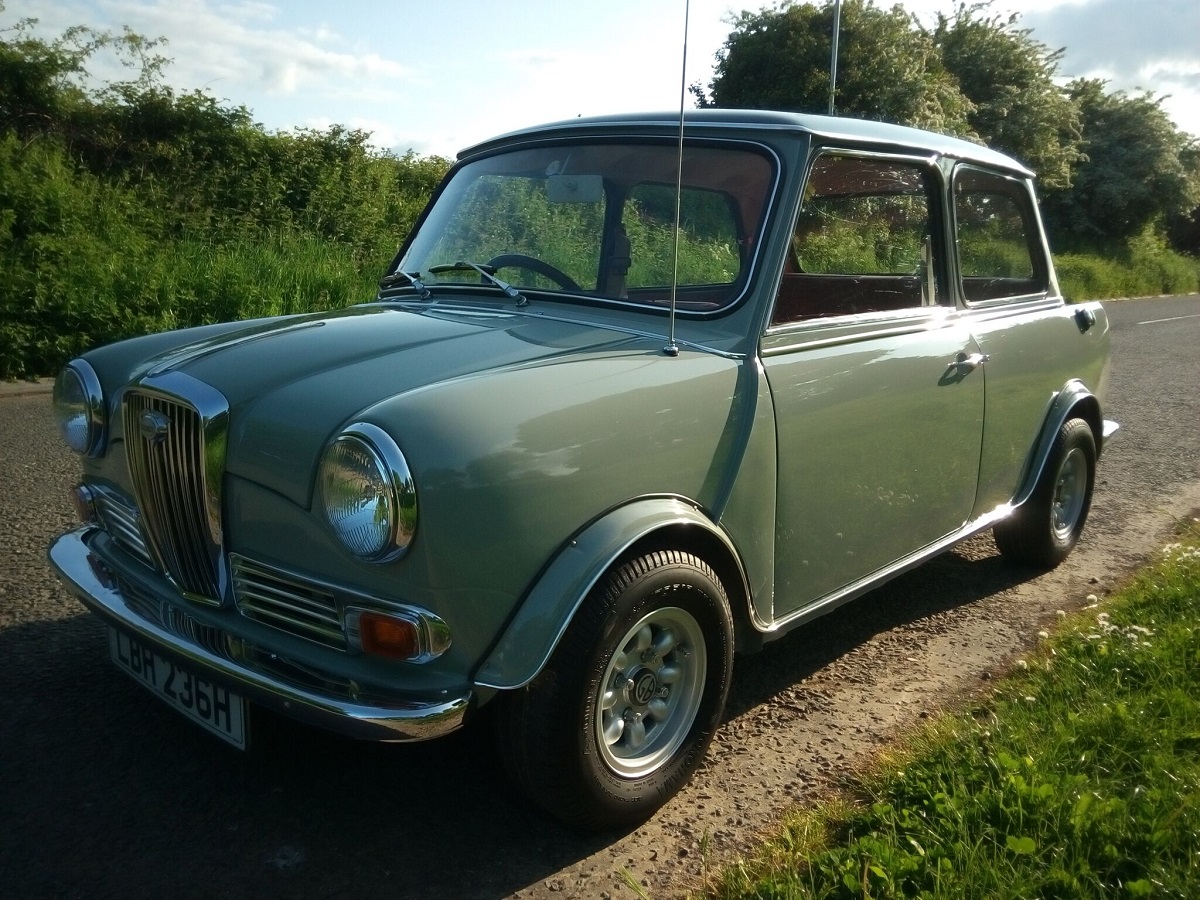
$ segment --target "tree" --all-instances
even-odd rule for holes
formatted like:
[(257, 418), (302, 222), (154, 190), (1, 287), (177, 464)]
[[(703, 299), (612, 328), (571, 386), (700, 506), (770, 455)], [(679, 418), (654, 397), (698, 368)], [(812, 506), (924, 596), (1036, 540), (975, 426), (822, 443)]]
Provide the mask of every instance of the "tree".
[[(951, 133), (968, 134), (970, 105), (942, 64), (932, 37), (899, 5), (883, 11), (868, 0), (848, 0), (843, 4), (839, 42), (839, 61), (835, 108), (839, 113), (863, 118), (886, 120)], [(701, 106), (773, 108), (806, 112), (827, 112), (834, 6), (832, 0), (820, 4), (789, 4), (755, 13), (743, 12), (733, 20), (734, 29), (716, 55), (715, 74), (707, 97), (697, 85), (692, 90)]]
[[(87, 64), (96, 54), (105, 51), (112, 52), (123, 66), (137, 70), (136, 79), (122, 84), (147, 86), (156, 79), (167, 60), (154, 52), (160, 41), (147, 39), (126, 28), (120, 35), (80, 26), (71, 27), (56, 39), (48, 42), (31, 36), (36, 19), (23, 19), (8, 28), (0, 29), (0, 132), (12, 131), (23, 136), (51, 133), (62, 135), (70, 131), (70, 118), (96, 99), (94, 91), (89, 90)], [(5, 11), (0, 1), (0, 15)]]
[(1054, 81), (1063, 50), (1053, 51), (1031, 37), (1031, 30), (1017, 27), (1019, 16), (988, 16), (988, 3), (969, 5), (961, 2), (952, 18), (939, 14), (934, 39), (946, 68), (953, 73), (972, 107), (967, 117), (971, 127), (985, 142), (1022, 160), (1038, 173), (1041, 185), (1047, 189), (1066, 188), (1070, 183), (1072, 168), (1084, 158), (1080, 150), (1080, 115), (1077, 107)]
[(1082, 148), (1087, 158), (1076, 169), (1071, 190), (1047, 193), (1044, 205), (1050, 227), (1060, 241), (1076, 247), (1119, 247), (1151, 225), (1164, 225), (1167, 218), (1189, 214), (1200, 201), (1195, 140), (1178, 129), (1161, 107), (1161, 100), (1148, 93), (1130, 96), (1122, 92), (1106, 93), (1104, 80), (1083, 78), (1069, 84), (1070, 97), (1080, 110), (1082, 129)]

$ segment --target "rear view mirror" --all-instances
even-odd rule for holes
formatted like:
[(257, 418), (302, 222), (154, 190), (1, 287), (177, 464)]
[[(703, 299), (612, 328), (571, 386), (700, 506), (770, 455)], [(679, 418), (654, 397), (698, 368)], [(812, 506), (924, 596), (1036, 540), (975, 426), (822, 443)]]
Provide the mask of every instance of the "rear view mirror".
[(567, 175), (560, 174), (547, 176), (547, 196), (551, 203), (567, 203), (578, 202), (597, 203), (602, 201), (604, 196), (603, 179), (601, 175)]

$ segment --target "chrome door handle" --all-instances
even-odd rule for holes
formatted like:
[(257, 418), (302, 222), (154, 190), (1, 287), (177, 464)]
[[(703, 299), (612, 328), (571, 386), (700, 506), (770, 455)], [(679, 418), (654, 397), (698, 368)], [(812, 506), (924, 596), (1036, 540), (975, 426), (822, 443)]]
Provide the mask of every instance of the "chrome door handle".
[(988, 354), (980, 353), (974, 353), (969, 355), (964, 353), (960, 353), (948, 364), (947, 369), (955, 369), (971, 371), (989, 361), (990, 357)]

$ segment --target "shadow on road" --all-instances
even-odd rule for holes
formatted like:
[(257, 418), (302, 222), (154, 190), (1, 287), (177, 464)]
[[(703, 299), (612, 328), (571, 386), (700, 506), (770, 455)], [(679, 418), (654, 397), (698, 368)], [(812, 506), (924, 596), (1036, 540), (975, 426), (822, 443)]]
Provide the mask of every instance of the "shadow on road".
[[(0, 844), (0, 878), (12, 896), (107, 897), (490, 897), (509, 895), (615, 843), (620, 835), (584, 836), (567, 831), (527, 806), (504, 780), (484, 728), (470, 728), (447, 739), (419, 745), (368, 745), (340, 739), (265, 715), (253, 720), (255, 751), (246, 755), (227, 749), (153, 699), (109, 664), (103, 625), (83, 613), (70, 619), (23, 626), (0, 633), (0, 669), (6, 689), (0, 692), (0, 722), (4, 723), (0, 801), (8, 833)], [(827, 665), (882, 631), (985, 597), (1019, 582), (1023, 576), (993, 557), (973, 560), (954, 551), (752, 656), (738, 659), (728, 716), (737, 716)]]
[(738, 659), (725, 718), (734, 718), (821, 669), (877, 635), (977, 601), (1013, 587), (1037, 576), (1038, 572), (1015, 567), (997, 556), (989, 535), (984, 535), (937, 557), (918, 568), (765, 647), (761, 653)]

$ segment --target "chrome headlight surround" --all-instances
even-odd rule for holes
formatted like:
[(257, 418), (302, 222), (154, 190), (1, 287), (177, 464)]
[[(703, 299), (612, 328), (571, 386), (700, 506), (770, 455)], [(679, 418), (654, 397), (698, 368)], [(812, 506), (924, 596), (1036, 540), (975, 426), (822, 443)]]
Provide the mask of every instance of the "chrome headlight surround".
[(357, 558), (371, 562), (389, 562), (403, 555), (413, 540), (417, 519), (417, 504), (415, 487), (406, 459), (392, 438), (378, 426), (361, 422), (348, 425), (326, 448), (322, 455), (317, 474), (317, 498), (324, 520), (340, 543)]
[(98, 377), (90, 364), (81, 359), (75, 359), (63, 368), (56, 378), (53, 391), (53, 408), (60, 434), (69, 448), (79, 454), (90, 457), (102, 455), (107, 435), (107, 426), (103, 393)]

